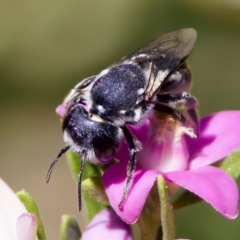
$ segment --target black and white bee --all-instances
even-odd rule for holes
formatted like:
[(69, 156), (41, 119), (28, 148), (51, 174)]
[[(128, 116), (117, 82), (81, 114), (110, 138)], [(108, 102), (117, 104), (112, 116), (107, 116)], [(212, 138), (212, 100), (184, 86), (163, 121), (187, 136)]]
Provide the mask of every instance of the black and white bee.
[(133, 175), (137, 161), (136, 152), (142, 148), (125, 124), (136, 125), (149, 116), (150, 113), (155, 111), (171, 115), (186, 125), (197, 128), (196, 99), (188, 93), (191, 83), (191, 72), (185, 61), (193, 49), (197, 36), (197, 31), (191, 28), (187, 28), (161, 35), (156, 39), (129, 56), (124, 58), (118, 63), (104, 70), (97, 75), (89, 77), (76, 85), (64, 99), (65, 112), (62, 125), (64, 142), (68, 145), (61, 150), (57, 157), (53, 161), (48, 171), (46, 182), (50, 181), (50, 176), (54, 166), (57, 161), (66, 151), (70, 149), (81, 156), (81, 168), (79, 173), (78, 184), (79, 210), (81, 210), (81, 178), (85, 161), (87, 160), (95, 164), (104, 164), (112, 160), (122, 141), (125, 137), (129, 150), (129, 160), (125, 185), (119, 207), (122, 207), (130, 189)]

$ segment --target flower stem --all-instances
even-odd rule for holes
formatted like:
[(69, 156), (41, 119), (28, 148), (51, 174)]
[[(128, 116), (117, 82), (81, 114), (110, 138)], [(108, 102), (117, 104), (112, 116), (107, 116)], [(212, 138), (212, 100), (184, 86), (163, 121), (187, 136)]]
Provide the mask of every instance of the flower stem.
[(167, 187), (163, 178), (161, 175), (158, 175), (157, 178), (157, 182), (159, 194), (160, 201), (161, 217), (162, 230), (163, 240), (171, 240), (175, 239), (175, 232), (173, 214), (172, 207), (171, 205), (169, 196), (167, 192)]

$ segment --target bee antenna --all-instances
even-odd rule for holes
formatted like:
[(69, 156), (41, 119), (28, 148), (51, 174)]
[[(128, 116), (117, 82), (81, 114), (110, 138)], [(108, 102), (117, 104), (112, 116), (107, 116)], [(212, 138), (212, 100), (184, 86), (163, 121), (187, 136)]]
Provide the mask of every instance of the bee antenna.
[(67, 146), (60, 150), (59, 154), (57, 156), (53, 161), (50, 166), (47, 173), (46, 179), (46, 183), (48, 183), (50, 179), (51, 175), (52, 172), (54, 167), (58, 160), (64, 153), (70, 149), (70, 145), (67, 145)]
[(85, 159), (83, 157), (81, 161), (81, 166), (78, 176), (78, 208), (80, 213), (82, 206), (82, 200), (81, 191), (81, 187), (82, 175), (85, 163)]

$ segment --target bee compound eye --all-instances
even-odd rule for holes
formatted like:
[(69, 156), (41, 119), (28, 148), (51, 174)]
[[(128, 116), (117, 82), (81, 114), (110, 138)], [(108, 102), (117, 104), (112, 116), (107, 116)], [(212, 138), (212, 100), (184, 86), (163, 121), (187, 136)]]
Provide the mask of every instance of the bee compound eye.
[(93, 140), (93, 146), (96, 157), (98, 158), (100, 162), (104, 163), (109, 161), (112, 160), (114, 153), (115, 155), (116, 149), (116, 148), (113, 140), (107, 137), (103, 136), (104, 137), (95, 137)]

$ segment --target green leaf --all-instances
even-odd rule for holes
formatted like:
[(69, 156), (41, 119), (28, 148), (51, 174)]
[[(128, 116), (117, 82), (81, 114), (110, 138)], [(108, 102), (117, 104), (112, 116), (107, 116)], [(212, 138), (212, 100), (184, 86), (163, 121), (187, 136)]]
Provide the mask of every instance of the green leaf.
[(173, 202), (173, 209), (176, 210), (192, 205), (197, 203), (201, 201), (202, 201), (202, 199), (196, 195), (191, 192), (190, 192), (186, 190), (182, 190), (181, 192), (176, 198)]
[[(98, 213), (102, 210), (106, 208), (107, 208), (107, 206), (103, 204), (97, 202), (88, 195), (84, 189), (82, 189), (82, 195), (86, 203), (88, 210), (88, 217), (90, 221), (97, 213)], [(79, 170), (80, 170), (81, 160), (80, 156), (76, 154), (71, 151), (68, 151), (67, 154), (68, 165), (73, 176), (76, 181), (77, 182)], [(86, 160), (82, 178), (82, 183), (85, 179), (93, 177), (101, 177), (101, 172), (99, 168), (95, 165), (92, 164), (87, 161)]]
[(88, 219), (91, 220), (92, 220), (94, 216), (104, 209), (108, 208), (109, 207), (101, 203), (99, 203), (94, 200), (90, 197), (89, 196), (85, 191), (82, 191), (82, 194), (87, 206), (88, 210)]
[(60, 231), (60, 239), (63, 240), (79, 240), (81, 236), (81, 232), (78, 224), (75, 218), (72, 216), (67, 215), (63, 215), (61, 220)]
[(82, 189), (93, 199), (97, 202), (107, 205), (109, 205), (109, 201), (107, 195), (106, 195), (104, 187), (102, 183), (102, 179), (99, 177), (93, 177), (85, 179), (82, 183)]
[(239, 178), (240, 174), (240, 149), (236, 149), (238, 150), (233, 151), (229, 156), (225, 158), (225, 160), (221, 163), (220, 168), (225, 171), (236, 180)]
[[(73, 152), (72, 151), (68, 151), (66, 154), (69, 167), (72, 174), (75, 180), (77, 181), (80, 168), (81, 162), (81, 157)], [(90, 177), (101, 176), (101, 173), (98, 167), (97, 166), (92, 164), (87, 161), (86, 160), (82, 178), (82, 180), (86, 180), (85, 179)]]
[[(157, 184), (154, 184), (148, 196), (144, 205), (140, 216), (137, 222), (139, 226), (140, 230), (141, 240), (148, 240), (163, 239), (161, 238), (157, 238), (155, 237), (159, 237), (159, 230), (158, 232), (161, 223), (160, 222), (160, 213), (159, 196), (158, 191)], [(160, 233), (161, 235), (161, 230)]]
[(172, 208), (167, 190), (167, 186), (166, 186), (164, 178), (160, 175), (158, 175), (157, 178), (157, 182), (160, 200), (161, 220), (162, 230), (163, 236), (163, 240), (171, 240), (175, 239), (175, 231), (173, 213)]
[(37, 205), (35, 201), (31, 196), (31, 195), (26, 192), (24, 191), (26, 190), (22, 190), (16, 193), (16, 194), (21, 201), (25, 206), (27, 210), (29, 213), (33, 213), (36, 216), (38, 224), (37, 233), (38, 239), (45, 240), (46, 240), (46, 236), (44, 228), (40, 215)]

